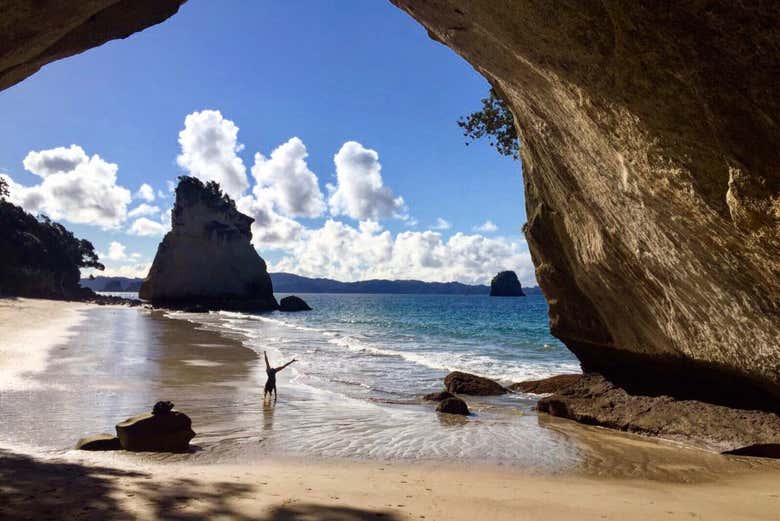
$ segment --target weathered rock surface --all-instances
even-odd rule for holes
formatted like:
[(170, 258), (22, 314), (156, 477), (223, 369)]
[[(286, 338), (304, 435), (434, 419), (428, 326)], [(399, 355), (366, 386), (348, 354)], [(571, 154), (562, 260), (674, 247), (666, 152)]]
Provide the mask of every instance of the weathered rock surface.
[(176, 201), (172, 213), (172, 230), (168, 232), (159, 246), (150, 271), (139, 292), (141, 298), (163, 306), (191, 308), (195, 306), (206, 309), (238, 309), (269, 310), (278, 308), (265, 263), (250, 242), (252, 218), (239, 212), (228, 195), (223, 195), (215, 183), (205, 185), (198, 179), (182, 176), (176, 190)]
[(778, 71), (780, 4), (724, 1), (660, 3), (550, 2), (539, 0), (391, 0), (427, 27), (431, 36), (455, 50), (484, 75), (512, 107), (520, 137), (528, 221), (525, 230), (538, 281), (549, 302), (552, 332), (578, 356), (585, 371), (601, 372), (627, 388), (775, 410), (780, 408), (780, 147)]
[(509, 389), (521, 392), (539, 394), (547, 394), (557, 392), (578, 382), (584, 376), (581, 374), (561, 374), (539, 380), (532, 380), (516, 383), (509, 385)]
[(436, 392), (427, 394), (423, 396), (423, 399), (427, 401), (433, 401), (440, 402), (446, 399), (455, 397), (455, 395), (447, 391)]
[(579, 422), (674, 440), (721, 452), (734, 451), (735, 454), (772, 456), (773, 451), (780, 453), (780, 415), (770, 412), (738, 409), (692, 400), (678, 400), (668, 396), (653, 396), (633, 395), (609, 382), (599, 375), (589, 374), (551, 396), (543, 398), (538, 402), (538, 410), (556, 416), (573, 419)]
[(288, 312), (307, 311), (312, 309), (302, 298), (295, 296), (288, 296), (281, 299), (279, 303), (279, 311)]
[(122, 448), (129, 451), (174, 452), (186, 452), (189, 448), (189, 442), (196, 435), (191, 426), (191, 420), (187, 415), (177, 411), (173, 411), (162, 414), (144, 413), (128, 419), (116, 425), (116, 431)]
[(447, 391), (454, 394), (462, 394), (478, 396), (491, 396), (504, 394), (508, 392), (503, 386), (492, 380), (475, 375), (458, 371), (454, 371), (446, 376), (444, 382)]
[(514, 271), (501, 271), (491, 280), (490, 291), (490, 296), (501, 297), (512, 297), (525, 296), (518, 278)]
[(77, 443), (75, 448), (78, 450), (97, 451), (104, 451), (119, 450), (122, 448), (118, 437), (105, 433), (82, 437)]
[(0, 19), (0, 90), (7, 88), (36, 72), (47, 63), (79, 53), (113, 39), (125, 38), (137, 31), (161, 22), (176, 13), (185, 0), (81, 0), (77, 2), (60, 2), (56, 1), (34, 2), (27, 0), (6, 0), (2, 2), (2, 15)]
[(435, 411), (442, 413), (463, 415), (466, 416), (470, 414), (467, 404), (462, 399), (454, 397), (444, 399), (440, 402)]

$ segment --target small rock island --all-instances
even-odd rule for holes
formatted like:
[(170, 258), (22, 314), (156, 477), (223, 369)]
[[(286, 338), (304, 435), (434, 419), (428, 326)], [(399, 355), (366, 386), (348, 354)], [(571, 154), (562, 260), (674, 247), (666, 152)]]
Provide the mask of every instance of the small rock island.
[(518, 278), (514, 271), (501, 271), (491, 281), (490, 292), (490, 296), (503, 297), (516, 297), (525, 296)]
[(181, 176), (176, 191), (176, 199), (172, 214), (172, 230), (168, 232), (159, 246), (151, 268), (139, 291), (139, 297), (156, 305), (181, 308), (250, 310), (261, 311), (278, 309), (266, 263), (251, 244), (251, 226), (253, 219), (237, 210), (234, 201), (222, 191), (216, 182), (203, 183), (195, 177)]

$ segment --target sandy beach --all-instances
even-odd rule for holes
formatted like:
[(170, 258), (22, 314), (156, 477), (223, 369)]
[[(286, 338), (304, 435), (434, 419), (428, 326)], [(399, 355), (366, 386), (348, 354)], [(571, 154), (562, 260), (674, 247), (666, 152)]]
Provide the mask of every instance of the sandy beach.
[[(284, 452), (298, 443), (295, 432), (284, 430), (294, 405), (281, 401), (272, 426), (262, 406), (249, 407), (257, 396), (241, 382), (255, 382), (256, 353), (243, 347), (239, 341), (181, 320), (170, 320), (139, 309), (96, 307), (53, 301), (13, 299), (0, 301), (0, 420), (0, 519), (248, 519), (264, 520), (453, 519), (669, 519), (780, 520), (780, 466), (774, 461), (723, 456), (545, 417), (531, 418), (538, 432), (558, 441), (549, 450), (570, 450), (577, 458), (576, 464), (532, 467), (481, 464), (453, 459), (419, 462), (298, 456)], [(113, 423), (151, 404), (162, 391), (191, 415), (198, 436), (192, 441), (199, 449), (188, 455), (164, 456), (116, 452), (86, 453), (70, 450), (78, 435), (110, 430)], [(97, 356), (103, 350), (116, 352), (133, 364), (120, 367), (114, 358)], [(248, 440), (243, 432), (255, 422), (260, 436)], [(165, 345), (165, 350), (138, 352), (134, 346)], [(193, 397), (196, 381), (203, 396)]]

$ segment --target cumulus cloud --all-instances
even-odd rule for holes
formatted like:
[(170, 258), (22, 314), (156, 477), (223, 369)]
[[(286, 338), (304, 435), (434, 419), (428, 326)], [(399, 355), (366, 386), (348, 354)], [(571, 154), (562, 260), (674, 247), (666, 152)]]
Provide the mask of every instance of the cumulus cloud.
[(125, 251), (126, 247), (122, 244), (116, 241), (112, 241), (109, 245), (109, 248), (107, 258), (113, 261), (119, 261), (123, 260), (127, 258)]
[(236, 154), (244, 148), (238, 142), (238, 128), (233, 121), (224, 118), (218, 110), (204, 110), (199, 112), (194, 112), (186, 116), (184, 127), (179, 134), (179, 143), (181, 147), (181, 153), (177, 158), (177, 163), (190, 174), (204, 181), (217, 181), (225, 192), (234, 198), (238, 198), (245, 192), (249, 185), (246, 174), (246, 168), (241, 158)]
[(436, 223), (432, 226), (433, 229), (440, 230), (446, 230), (451, 228), (452, 224), (444, 219), (440, 217), (436, 219)]
[(479, 231), (485, 233), (492, 233), (497, 231), (498, 227), (492, 221), (488, 220), (482, 224), (474, 227), (474, 231)]
[(294, 220), (277, 213), (268, 199), (264, 198), (262, 192), (253, 196), (245, 196), (236, 202), (238, 210), (256, 219), (251, 227), (252, 235), (252, 243), (257, 247), (263, 249), (291, 249), (302, 236), (305, 229), (303, 225)]
[(106, 161), (97, 155), (88, 156), (81, 147), (72, 144), (69, 148), (62, 147), (46, 150), (29, 152), (23, 161), (24, 168), (43, 179), (39, 185), (25, 186), (14, 182), (8, 176), (4, 176), (9, 182), (10, 193), (9, 200), (32, 213), (45, 213), (54, 219), (67, 221), (73, 223), (95, 225), (105, 229), (118, 227), (127, 217), (127, 207), (132, 200), (131, 191), (117, 184), (118, 165)]
[(162, 236), (170, 230), (170, 225), (161, 222), (155, 221), (145, 217), (140, 217), (134, 221), (128, 230), (129, 234), (149, 237)]
[(492, 238), (477, 234), (469, 235), (458, 232), (447, 240), (437, 231), (403, 231), (394, 236), (375, 221), (362, 221), (357, 228), (329, 218), (321, 228), (303, 231), (301, 240), (292, 248), (290, 254), (271, 266), (275, 271), (288, 271), (308, 276), (322, 276), (349, 281), (376, 278), (401, 279), (417, 279), (427, 281), (457, 281), (476, 284), (486, 284), (496, 272), (507, 269), (515, 270), (525, 285), (535, 285), (530, 254), (520, 248), (520, 244), (503, 238)]
[(148, 202), (154, 201), (155, 197), (155, 192), (153, 188), (147, 183), (143, 183), (139, 188), (136, 193), (136, 197), (144, 200)]
[(296, 216), (313, 218), (321, 216), (325, 210), (325, 203), (323, 195), (319, 187), (317, 176), (309, 169), (305, 159), (308, 155), (305, 145), (299, 138), (293, 137), (285, 143), (276, 148), (268, 158), (259, 153), (255, 153), (255, 163), (251, 171), (257, 182), (254, 191), (257, 197), (263, 199), (276, 206), (279, 212), (288, 216)]
[(158, 214), (160, 212), (160, 208), (157, 206), (153, 206), (145, 203), (141, 203), (141, 204), (134, 208), (129, 211), (127, 215), (131, 218), (154, 215)]
[(330, 212), (334, 215), (345, 215), (357, 220), (376, 219), (395, 217), (401, 217), (405, 209), (403, 197), (395, 196), (390, 188), (383, 184), (378, 153), (374, 150), (365, 148), (358, 142), (350, 141), (345, 143), (334, 157), (337, 181), (336, 186), (328, 184)]
[(147, 262), (145, 263), (139, 263), (115, 265), (106, 265), (104, 271), (96, 271), (94, 270), (82, 272), (82, 276), (88, 276), (90, 273), (96, 276), (115, 277), (144, 278), (146, 277), (152, 264)]

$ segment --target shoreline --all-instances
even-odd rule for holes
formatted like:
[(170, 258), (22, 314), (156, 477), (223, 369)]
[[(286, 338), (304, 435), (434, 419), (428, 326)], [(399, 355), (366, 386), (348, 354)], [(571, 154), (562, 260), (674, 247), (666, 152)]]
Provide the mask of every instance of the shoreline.
[[(565, 438), (581, 453), (583, 465), (558, 472), (517, 466), (454, 460), (385, 460), (287, 455), (273, 451), (237, 460), (208, 460), (202, 452), (173, 456), (118, 452), (88, 453), (71, 450), (50, 450), (0, 442), (0, 517), (47, 519), (113, 519), (140, 518), (209, 519), (215, 517), (246, 519), (392, 519), (636, 519), (773, 519), (780, 507), (780, 464), (770, 460), (727, 457), (666, 442), (540, 415), (537, 423)], [(184, 319), (156, 316), (154, 311), (127, 308), (130, 317), (164, 326), (171, 320), (169, 337), (183, 336), (184, 347), (171, 345), (166, 356), (155, 363), (174, 379), (182, 377), (166, 359), (176, 360), (191, 341), (222, 342), (228, 350), (208, 349), (201, 356), (211, 362), (222, 356), (218, 365), (181, 364), (199, 378), (212, 379), (232, 365), (245, 379), (253, 376), (247, 368), (257, 360), (256, 353), (236, 339)], [(99, 327), (85, 322), (91, 309), (122, 314), (122, 309), (105, 310), (105, 306), (43, 301), (31, 303), (17, 299), (0, 308), (1, 322), (23, 330), (18, 319), (12, 320), (6, 308), (21, 301), (23, 311), (38, 305), (47, 319), (37, 333), (50, 340), (44, 351), (55, 372), (61, 352), (53, 347), (72, 344), (72, 335)], [(105, 424), (123, 419), (93, 412), (75, 419), (80, 425), (94, 416)], [(206, 429), (200, 442), (222, 444), (218, 435)], [(81, 317), (66, 329), (57, 317)], [(13, 338), (0, 339), (0, 357)], [(91, 345), (90, 337), (79, 337), (80, 347)], [(114, 343), (110, 336), (104, 344), (93, 346), (96, 351)], [(294, 405), (290, 403), (276, 414), (283, 416)], [(295, 435), (286, 434), (286, 443), (295, 444)], [(128, 332), (137, 331), (132, 323), (125, 323)], [(139, 339), (118, 337), (134, 345)]]

